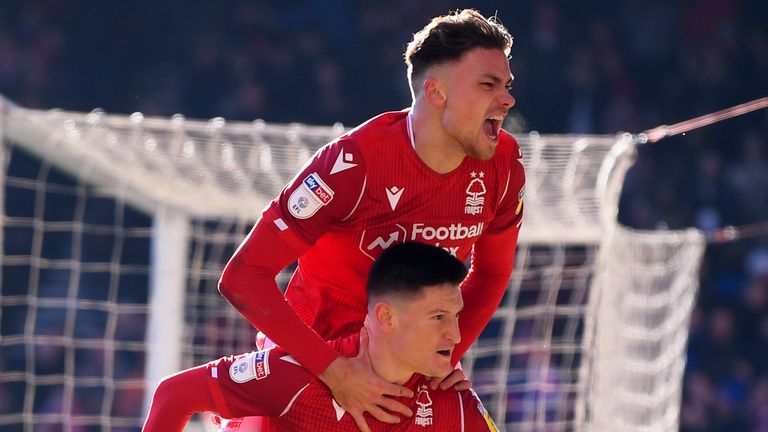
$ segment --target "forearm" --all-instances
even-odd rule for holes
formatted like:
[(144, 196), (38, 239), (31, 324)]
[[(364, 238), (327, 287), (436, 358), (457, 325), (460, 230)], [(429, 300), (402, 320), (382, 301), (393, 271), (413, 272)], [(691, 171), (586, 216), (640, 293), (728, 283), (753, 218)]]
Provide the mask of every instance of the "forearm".
[(254, 326), (287, 351), (306, 368), (316, 375), (323, 371), (339, 354), (331, 348), (310, 328), (299, 318), (284, 298), (275, 281), (275, 277), (280, 270), (295, 260), (300, 253), (283, 241), (264, 223), (258, 223), (224, 269), (219, 284), (220, 293)]
[(505, 275), (498, 273), (497, 274), (485, 275), (468, 278), (466, 285), (467, 292), (473, 293), (465, 296), (467, 300), (462, 311), (462, 316), (468, 319), (460, 319), (461, 337), (461, 342), (454, 347), (453, 361), (458, 362), (468, 349), (475, 342), (494, 314), (505, 292), (509, 278), (509, 272)]
[(461, 341), (454, 349), (453, 361), (458, 362), (471, 345), (475, 342), (494, 314), (506, 290), (514, 265), (515, 255), (518, 233), (518, 229), (512, 229), (506, 232), (485, 237), (475, 245), (472, 256), (472, 263), (469, 274), (462, 284), (462, 292), (464, 300), (464, 308), (460, 316)]
[(181, 432), (193, 414), (206, 411), (214, 411), (216, 408), (214, 399), (208, 390), (207, 378), (208, 374), (205, 366), (199, 366), (166, 377), (160, 382), (155, 390), (149, 411), (141, 432)]

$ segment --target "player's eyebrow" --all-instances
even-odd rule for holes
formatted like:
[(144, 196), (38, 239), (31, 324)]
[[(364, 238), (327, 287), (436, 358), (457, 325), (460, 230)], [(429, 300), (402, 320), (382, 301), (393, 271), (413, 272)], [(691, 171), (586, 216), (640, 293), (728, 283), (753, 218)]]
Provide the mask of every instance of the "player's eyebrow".
[[(442, 308), (436, 308), (434, 309), (433, 309), (428, 312), (430, 315), (440, 313), (447, 314), (452, 313), (452, 311)], [(460, 312), (464, 309), (463, 305), (462, 306), (458, 311), (459, 312)]]
[[(502, 79), (496, 75), (492, 73), (483, 73), (482, 76), (493, 81), (495, 85), (496, 84), (502, 83)], [(511, 85), (511, 84), (514, 79), (514, 77), (511, 73), (510, 76), (508, 80), (506, 81), (505, 86), (507, 86)]]

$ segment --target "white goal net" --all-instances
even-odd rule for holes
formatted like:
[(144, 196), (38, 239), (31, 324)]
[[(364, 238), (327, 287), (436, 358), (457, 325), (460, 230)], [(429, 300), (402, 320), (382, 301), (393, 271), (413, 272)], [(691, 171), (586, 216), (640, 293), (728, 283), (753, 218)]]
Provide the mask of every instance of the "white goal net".
[[(2, 112), (2, 250), (0, 254), (0, 429), (7, 432), (56, 431), (138, 431), (154, 384), (166, 374), (225, 355), (251, 350), (255, 331), (218, 293), (216, 283), (225, 263), (261, 211), (317, 148), (341, 134), (344, 128), (293, 125), (155, 118), (26, 109), (6, 105)], [(499, 425), (515, 431), (677, 431), (688, 320), (697, 289), (697, 270), (705, 243), (699, 232), (633, 232), (616, 224), (617, 203), (624, 176), (636, 153), (632, 136), (548, 136), (532, 134), (519, 137), (527, 173), (526, 212), (514, 273), (500, 309), (463, 362), (479, 394)], [(279, 276), (283, 285), (290, 275), (290, 268)]]

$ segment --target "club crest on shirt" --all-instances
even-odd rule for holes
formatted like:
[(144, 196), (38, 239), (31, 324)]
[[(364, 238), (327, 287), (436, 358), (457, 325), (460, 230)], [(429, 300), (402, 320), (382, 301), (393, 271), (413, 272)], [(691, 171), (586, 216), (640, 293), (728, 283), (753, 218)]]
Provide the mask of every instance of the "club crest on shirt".
[(335, 192), (323, 182), (319, 175), (315, 172), (308, 175), (296, 189), (291, 194), (288, 200), (288, 208), (291, 214), (298, 219), (307, 219), (314, 215), (319, 209), (332, 201)]
[(238, 358), (231, 365), (229, 369), (230, 378), (237, 383), (244, 383), (255, 379), (258, 380), (266, 378), (270, 374), (269, 361), (269, 349), (267, 350), (253, 352)]
[(466, 192), (467, 196), (465, 202), (465, 214), (476, 215), (482, 213), (484, 205), (484, 196), (487, 191), (483, 179), (485, 173), (481, 171), (480, 173), (472, 171), (471, 175), (471, 180), (467, 187)]
[(416, 405), (418, 405), (417, 411), (415, 417), (415, 424), (423, 427), (432, 426), (433, 422), (433, 411), (431, 407), (433, 403), (428, 390), (427, 386), (421, 385), (416, 396)]

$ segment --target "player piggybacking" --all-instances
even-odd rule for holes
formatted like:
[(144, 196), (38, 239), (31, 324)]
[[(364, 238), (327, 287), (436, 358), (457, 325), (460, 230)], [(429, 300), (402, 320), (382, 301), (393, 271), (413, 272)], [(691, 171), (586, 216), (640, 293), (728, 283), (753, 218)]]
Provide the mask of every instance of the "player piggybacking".
[[(516, 244), (523, 213), (524, 172), (519, 148), (514, 138), (500, 127), (515, 99), (508, 93), (512, 81), (508, 58), (512, 38), (501, 24), (469, 9), (433, 19), (425, 28), (416, 33), (405, 54), (413, 100), (410, 109), (378, 115), (321, 149), (267, 208), (225, 268), (220, 283), (221, 293), (255, 326), (330, 387), (335, 399), (355, 417), (363, 431), (362, 412), (368, 412), (380, 421), (393, 422), (397, 419), (381, 408), (407, 415), (414, 414), (401, 404), (393, 404), (382, 395), (411, 396), (412, 390), (380, 380), (366, 365), (344, 357), (323, 340), (351, 334), (360, 328), (365, 311), (364, 281), (372, 262), (382, 251), (406, 240), (437, 245), (463, 260), (471, 256), (471, 271), (461, 286), (466, 305), (461, 320), (461, 341), (452, 354), (457, 362), (491, 318), (502, 297), (513, 268)], [(298, 266), (283, 297), (274, 280), (278, 272), (298, 258)]]
[(262, 216), (282, 241), (301, 249), (313, 244), (299, 259), (299, 265), (285, 295), (288, 301), (301, 318), (319, 333), (330, 339), (357, 331), (365, 314), (364, 282), (371, 263), (385, 248), (407, 241), (416, 241), (442, 247), (461, 260), (468, 258), (473, 246), (483, 235), (506, 235), (514, 245), (521, 214), (519, 197), (524, 181), (519, 161), (520, 151), (513, 137), (501, 130), (495, 157), (487, 161), (466, 158), (458, 168), (447, 174), (436, 174), (417, 157), (409, 136), (409, 112), (383, 113), (321, 150), (272, 204)]

